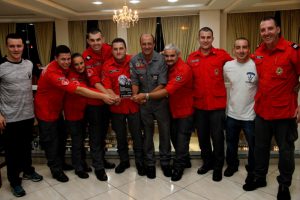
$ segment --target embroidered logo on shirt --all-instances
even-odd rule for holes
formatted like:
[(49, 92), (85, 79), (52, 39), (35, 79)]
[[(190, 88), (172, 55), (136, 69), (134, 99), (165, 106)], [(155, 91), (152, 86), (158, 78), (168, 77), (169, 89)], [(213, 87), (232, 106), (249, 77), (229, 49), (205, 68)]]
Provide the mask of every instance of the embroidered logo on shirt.
[(298, 49), (299, 47), (300, 46), (295, 43), (294, 42), (291, 46), (295, 49)]
[(117, 69), (113, 69), (115, 70), (110, 70), (109, 73), (111, 74), (115, 72), (119, 72), (121, 70)]
[(216, 76), (219, 75), (219, 69), (215, 69), (214, 72)]
[(248, 81), (245, 82), (247, 83), (251, 83), (254, 77), (255, 77), (255, 73), (251, 72), (247, 72), (246, 75), (247, 73)]
[(182, 76), (178, 75), (180, 76), (176, 76), (175, 80), (178, 82), (182, 80)]
[(91, 58), (92, 57), (88, 55), (86, 58), (86, 60), (90, 60)]
[(283, 69), (280, 67), (279, 66), (276, 70), (276, 73), (278, 76), (282, 74), (283, 73)]
[(69, 84), (69, 80), (64, 77), (60, 77), (59, 79), (58, 77), (58, 81), (62, 82), (61, 83), (61, 85), (65, 85), (64, 86)]
[(199, 62), (201, 60), (199, 59), (195, 59), (190, 61), (192, 63)]
[(262, 56), (256, 56), (257, 59), (262, 59), (264, 57)]
[(93, 75), (93, 70), (89, 68), (88, 70), (87, 68), (87, 76), (89, 77)]
[(158, 75), (152, 75), (153, 80), (158, 80)]

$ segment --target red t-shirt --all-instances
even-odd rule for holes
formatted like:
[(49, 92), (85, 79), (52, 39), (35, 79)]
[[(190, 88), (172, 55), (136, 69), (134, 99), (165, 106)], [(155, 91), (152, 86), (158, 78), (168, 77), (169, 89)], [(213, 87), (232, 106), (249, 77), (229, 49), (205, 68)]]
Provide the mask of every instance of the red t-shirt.
[(69, 81), (66, 77), (68, 71), (59, 66), (56, 61), (52, 61), (43, 71), (38, 82), (38, 86), (34, 101), (35, 109), (35, 113), (37, 118), (45, 121), (54, 121), (58, 119), (63, 109), (63, 101), (65, 93), (66, 92), (70, 93), (74, 93), (77, 87), (77, 85)]
[(300, 50), (299, 46), (288, 41), (281, 37), (273, 50), (268, 50), (264, 43), (257, 48), (255, 52), (254, 59), (256, 65), (258, 76), (258, 87), (256, 95), (254, 108), (256, 113), (263, 118), (267, 120), (293, 118), (297, 105), (298, 90), (296, 88), (299, 83), (300, 67)]
[(168, 69), (168, 82), (165, 88), (168, 92), (169, 96), (169, 100), (170, 110), (173, 118), (183, 118), (189, 116), (193, 114), (193, 95), (192, 90), (193, 86), (192, 71), (190, 67), (180, 58), (179, 58), (175, 65)]
[[(129, 64), (131, 56), (127, 55), (126, 56), (125, 61), (121, 64), (116, 63), (114, 58), (113, 57), (111, 58), (104, 64), (103, 69), (102, 78), (102, 82), (105, 88), (113, 90), (115, 94), (120, 95), (120, 91), (119, 78), (121, 75), (125, 76), (127, 80), (130, 80), (130, 69)], [(130, 98), (122, 98), (120, 104), (118, 105), (111, 105), (110, 108), (111, 112), (115, 113), (124, 114), (135, 113), (139, 111), (139, 107), (137, 103), (133, 102)]]
[(209, 110), (226, 109), (226, 92), (223, 75), (223, 67), (226, 62), (232, 60), (231, 56), (224, 50), (220, 49), (212, 48), (210, 53), (207, 55), (203, 55), (200, 50), (198, 50), (190, 54), (187, 60), (187, 64), (191, 67), (193, 74), (193, 78), (194, 84), (193, 83), (194, 106), (195, 108), (203, 110)]

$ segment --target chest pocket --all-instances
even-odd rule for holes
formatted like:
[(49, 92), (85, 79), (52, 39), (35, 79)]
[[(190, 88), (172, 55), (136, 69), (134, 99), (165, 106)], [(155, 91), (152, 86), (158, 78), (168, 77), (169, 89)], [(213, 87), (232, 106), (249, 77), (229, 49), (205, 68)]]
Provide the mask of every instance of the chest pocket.
[(150, 78), (149, 76), (151, 84), (153, 85), (157, 85), (158, 84), (159, 74), (155, 73), (154, 74), (150, 74)]
[(270, 69), (272, 70), (271, 73), (272, 78), (281, 79), (287, 79), (288, 77), (289, 71), (291, 70), (291, 66), (287, 58), (283, 58), (285, 59), (275, 60), (273, 67)]

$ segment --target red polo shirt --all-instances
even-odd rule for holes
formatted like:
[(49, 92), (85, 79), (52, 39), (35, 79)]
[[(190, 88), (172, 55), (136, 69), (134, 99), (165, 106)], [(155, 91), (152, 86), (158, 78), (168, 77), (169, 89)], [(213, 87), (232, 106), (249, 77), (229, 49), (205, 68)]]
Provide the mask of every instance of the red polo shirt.
[(255, 52), (254, 59), (256, 66), (259, 79), (258, 80), (258, 87), (256, 95), (254, 108), (256, 113), (263, 118), (267, 120), (293, 118), (297, 105), (298, 90), (295, 89), (299, 83), (300, 67), (300, 49), (298, 45), (285, 40), (281, 36), (275, 48), (271, 50), (267, 49), (264, 43), (257, 48)]
[[(87, 103), (87, 98), (84, 97), (80, 95), (67, 93), (65, 94), (64, 103), (64, 116), (66, 120), (75, 121), (83, 119), (84, 115), (85, 108)], [(71, 69), (67, 76), (70, 82), (75, 84), (75, 85), (83, 87), (87, 87), (87, 82), (86, 73), (79, 73)]]
[[(113, 90), (115, 94), (120, 95), (119, 80), (119, 76), (123, 75), (130, 79), (130, 69), (129, 64), (131, 56), (127, 55), (126, 56), (125, 61), (121, 64), (115, 62), (115, 60), (112, 56), (107, 62), (106, 61), (103, 67), (103, 71), (102, 82), (105, 88)], [(118, 105), (111, 105), (110, 108), (111, 112), (115, 113), (124, 114), (135, 113), (139, 111), (139, 107), (137, 103), (133, 102), (130, 98), (122, 98), (120, 104)]]
[(46, 121), (54, 121), (58, 119), (63, 109), (63, 101), (65, 93), (66, 92), (70, 93), (74, 93), (77, 87), (77, 85), (69, 81), (66, 77), (68, 71), (59, 66), (56, 61), (52, 61), (43, 71), (38, 82), (38, 87), (37, 92), (35, 96), (34, 102), (35, 108), (35, 113), (37, 118)]
[(89, 47), (84, 51), (82, 55), (85, 61), (86, 69), (89, 81), (90, 86), (94, 87), (95, 84), (101, 82), (101, 77), (102, 67), (105, 61), (112, 57), (111, 50), (111, 46), (105, 43), (102, 46), (101, 51), (99, 54), (94, 52), (93, 51), (91, 47)]
[(193, 85), (192, 75), (192, 71), (189, 66), (185, 63), (183, 61), (180, 57), (178, 60), (175, 65), (168, 69), (168, 82), (165, 88), (167, 91), (169, 95), (169, 101), (170, 109), (173, 118), (183, 118), (189, 116), (193, 114), (193, 95), (192, 91)]
[(193, 78), (194, 84), (193, 83), (194, 106), (195, 108), (203, 110), (209, 110), (226, 109), (226, 92), (223, 75), (223, 67), (226, 62), (232, 60), (231, 56), (224, 50), (220, 49), (212, 48), (208, 55), (203, 55), (200, 50), (200, 49), (190, 54), (187, 60), (187, 64), (191, 67), (193, 74)]

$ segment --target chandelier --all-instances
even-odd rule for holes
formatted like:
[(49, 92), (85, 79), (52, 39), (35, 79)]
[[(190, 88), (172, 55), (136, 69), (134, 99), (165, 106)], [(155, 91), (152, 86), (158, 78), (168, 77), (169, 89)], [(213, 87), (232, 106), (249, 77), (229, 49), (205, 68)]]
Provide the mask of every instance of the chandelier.
[(134, 12), (130, 9), (128, 7), (126, 4), (126, 0), (125, 0), (125, 4), (122, 9), (116, 10), (114, 11), (113, 20), (114, 22), (119, 23), (120, 23), (123, 28), (130, 28), (130, 27), (131, 22), (133, 27), (135, 22), (136, 24), (139, 19), (138, 14), (136, 10)]

